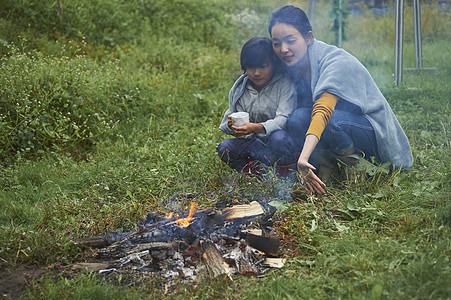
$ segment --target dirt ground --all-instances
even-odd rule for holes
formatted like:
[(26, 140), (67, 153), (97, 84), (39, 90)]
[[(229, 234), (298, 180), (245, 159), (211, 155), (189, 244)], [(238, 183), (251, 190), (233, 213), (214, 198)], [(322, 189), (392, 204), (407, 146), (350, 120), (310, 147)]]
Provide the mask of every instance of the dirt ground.
[[(46, 276), (52, 278), (55, 282), (62, 277), (67, 278), (72, 278), (81, 272), (93, 271), (96, 273), (101, 269), (107, 268), (108, 264), (104, 262), (99, 263), (95, 262), (78, 263), (67, 266), (56, 265), (50, 266), (28, 265), (15, 265), (8, 263), (0, 262), (0, 299), (24, 299), (23, 294), (27, 289), (31, 288), (33, 284), (39, 284), (38, 280)], [(157, 278), (151, 278), (147, 272), (137, 272), (126, 270), (119, 272), (115, 272), (105, 275), (97, 275), (109, 281), (126, 286), (150, 286), (153, 288), (165, 288), (164, 281), (161, 281)]]
[(0, 263), (0, 297), (3, 299), (10, 297), (14, 299), (18, 298), (27, 288), (32, 281), (39, 278), (44, 275), (47, 271), (45, 267), (39, 266), (15, 266), (11, 264), (5, 263)]
[(0, 299), (18, 299), (31, 285), (33, 281), (47, 275), (55, 279), (68, 272), (73, 272), (65, 267), (53, 266), (25, 265), (15, 265), (2, 262), (0, 265)]

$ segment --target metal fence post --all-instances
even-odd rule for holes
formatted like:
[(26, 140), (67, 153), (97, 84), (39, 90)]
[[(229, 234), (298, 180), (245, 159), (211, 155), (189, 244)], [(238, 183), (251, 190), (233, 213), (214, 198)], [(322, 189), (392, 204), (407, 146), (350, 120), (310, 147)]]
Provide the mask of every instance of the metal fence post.
[(308, 9), (308, 10), (307, 14), (311, 25), (313, 26), (314, 20), (314, 16), (316, 8), (316, 0), (309, 0)]
[(343, 7), (343, 0), (339, 0), (339, 12), (338, 21), (339, 25), (338, 40), (338, 44), (337, 46), (341, 48), (342, 47), (343, 29), (343, 23), (342, 25), (343, 19), (342, 21), (343, 15), (343, 11), (342, 13)]
[(395, 29), (394, 62), (394, 76), (395, 86), (399, 85), (402, 80), (403, 48), (403, 24), (404, 0), (396, 0), (395, 24)]
[[(396, 0), (395, 30), (394, 61), (394, 76), (395, 86), (399, 85), (402, 81), (403, 67), (403, 28), (404, 0)], [(422, 57), (422, 49), (421, 26), (421, 11), (420, 0), (413, 0), (414, 41), (415, 45), (415, 68), (407, 68), (403, 70), (408, 71), (431, 71), (437, 74), (438, 72), (437, 68), (423, 68)]]
[(421, 46), (422, 42), (421, 33), (421, 14), (420, 1), (418, 0), (413, 0), (413, 7), (414, 19), (413, 17), (414, 25), (414, 31), (415, 53), (415, 65), (417, 69), (422, 69), (422, 51)]

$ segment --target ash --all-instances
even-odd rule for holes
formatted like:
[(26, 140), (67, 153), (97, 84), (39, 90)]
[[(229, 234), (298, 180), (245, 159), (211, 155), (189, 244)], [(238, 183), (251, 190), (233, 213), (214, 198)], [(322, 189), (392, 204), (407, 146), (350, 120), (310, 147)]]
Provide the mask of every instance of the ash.
[[(134, 272), (144, 273), (153, 278), (159, 278), (166, 288), (179, 283), (186, 283), (196, 281), (203, 277), (225, 275), (231, 278), (236, 275), (255, 276), (261, 276), (269, 270), (265, 262), (266, 256), (273, 257), (277, 256), (279, 244), (278, 240), (271, 232), (271, 217), (274, 212), (245, 215), (241, 214), (237, 217), (226, 216), (222, 211), (216, 212), (212, 209), (196, 211), (188, 227), (182, 227), (173, 219), (161, 217), (154, 213), (148, 214), (145, 224), (138, 224), (138, 230), (134, 232), (122, 233), (111, 232), (104, 236), (92, 238), (78, 242), (85, 245), (99, 247), (96, 252), (97, 262), (104, 262), (106, 267), (98, 272), (107, 275)], [(263, 235), (254, 235), (248, 231), (257, 226), (262, 229)]]

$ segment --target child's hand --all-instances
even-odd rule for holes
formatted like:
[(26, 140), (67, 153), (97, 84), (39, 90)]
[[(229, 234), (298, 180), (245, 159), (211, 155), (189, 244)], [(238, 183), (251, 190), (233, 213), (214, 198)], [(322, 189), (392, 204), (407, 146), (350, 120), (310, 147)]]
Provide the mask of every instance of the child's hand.
[(248, 122), (241, 126), (242, 127), (231, 126), (232, 129), (237, 136), (247, 135), (253, 133), (257, 133), (264, 132), (264, 126), (259, 123), (254, 123)]

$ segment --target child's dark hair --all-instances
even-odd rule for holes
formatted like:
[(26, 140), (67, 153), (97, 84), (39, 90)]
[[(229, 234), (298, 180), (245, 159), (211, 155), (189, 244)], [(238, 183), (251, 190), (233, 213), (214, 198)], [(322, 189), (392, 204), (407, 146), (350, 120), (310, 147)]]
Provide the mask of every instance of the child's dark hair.
[(253, 37), (244, 44), (241, 51), (240, 61), (242, 70), (246, 72), (246, 68), (258, 68), (264, 65), (269, 62), (273, 62), (273, 74), (276, 74), (278, 72), (280, 64), (279, 60), (274, 52), (271, 39), (264, 37)]

